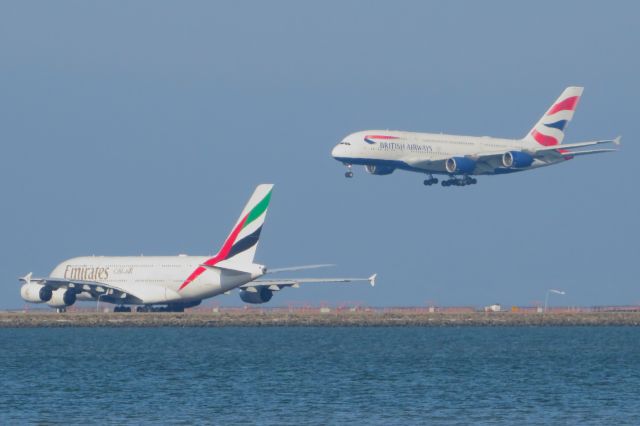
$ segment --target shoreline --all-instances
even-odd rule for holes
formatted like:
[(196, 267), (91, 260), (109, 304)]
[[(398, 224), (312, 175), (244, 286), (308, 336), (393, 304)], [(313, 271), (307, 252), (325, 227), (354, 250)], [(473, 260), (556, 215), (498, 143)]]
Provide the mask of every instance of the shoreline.
[(383, 312), (334, 312), (330, 313), (273, 311), (158, 313), (105, 313), (71, 312), (60, 314), (53, 312), (19, 312), (0, 312), (0, 328), (53, 328), (76, 327), (263, 327), (385, 327), (403, 326), (424, 327), (457, 327), (464, 326), (489, 327), (585, 326), (640, 326), (640, 312), (538, 313), (484, 312), (462, 313), (403, 312), (399, 311)]

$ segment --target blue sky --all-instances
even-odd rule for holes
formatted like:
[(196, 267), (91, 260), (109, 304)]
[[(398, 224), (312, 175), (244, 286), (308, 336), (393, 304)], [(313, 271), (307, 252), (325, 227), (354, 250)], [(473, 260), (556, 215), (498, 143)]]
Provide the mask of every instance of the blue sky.
[[(373, 306), (438, 304), (442, 305), (529, 304), (544, 299), (545, 290), (554, 287), (568, 291), (553, 303), (580, 305), (640, 303), (640, 288), (636, 273), (639, 256), (638, 143), (637, 101), (640, 93), (638, 6), (631, 2), (585, 6), (585, 2), (315, 2), (83, 2), (10, 2), (0, 4), (0, 194), (0, 308), (21, 308), (17, 277), (31, 271), (44, 276), (60, 261), (77, 255), (206, 254), (215, 253), (257, 182), (277, 184), (256, 260), (273, 267), (322, 262), (338, 263), (338, 267), (314, 275), (380, 275), (379, 286), (319, 286), (283, 291), (271, 304), (359, 302)], [(624, 135), (621, 153), (584, 157), (556, 167), (508, 176), (479, 178), (479, 185), (461, 188), (423, 187), (421, 175), (398, 172), (386, 177), (368, 175), (360, 168), (351, 182), (343, 177), (343, 167), (328, 155), (333, 145), (351, 131), (374, 128), (511, 137), (522, 137), (567, 85), (584, 85), (586, 91), (565, 139), (565, 143)], [(239, 298), (235, 295), (217, 298), (221, 305), (239, 305)]]

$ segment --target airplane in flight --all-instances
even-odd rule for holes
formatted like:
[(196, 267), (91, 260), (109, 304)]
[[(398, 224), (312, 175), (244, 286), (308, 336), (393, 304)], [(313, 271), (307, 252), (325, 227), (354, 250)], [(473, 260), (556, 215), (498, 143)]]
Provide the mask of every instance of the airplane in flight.
[(262, 184), (257, 187), (218, 253), (214, 256), (128, 256), (118, 257), (96, 256), (74, 258), (64, 261), (54, 268), (49, 277), (36, 278), (30, 273), (19, 279), (23, 284), (20, 291), (23, 300), (33, 303), (45, 303), (62, 313), (78, 300), (115, 303), (114, 312), (131, 312), (131, 305), (137, 305), (137, 312), (162, 311), (181, 312), (185, 309), (199, 305), (202, 300), (239, 289), (240, 299), (246, 303), (257, 304), (269, 302), (274, 293), (287, 287), (296, 288), (305, 283), (340, 283), (366, 281), (375, 286), (376, 273), (368, 278), (318, 278), (262, 279), (267, 274), (317, 268), (331, 265), (310, 265), (268, 270), (264, 265), (256, 264), (253, 260), (271, 197), (273, 184)]
[(567, 87), (523, 139), (508, 139), (483, 136), (483, 137), (381, 130), (367, 130), (350, 134), (333, 148), (331, 156), (347, 167), (346, 178), (353, 177), (352, 165), (362, 165), (368, 173), (375, 175), (389, 175), (397, 169), (427, 174), (424, 185), (430, 186), (439, 182), (435, 175), (447, 175), (448, 179), (441, 181), (442, 186), (463, 186), (477, 183), (476, 175), (498, 175), (529, 170), (565, 162), (578, 156), (616, 151), (612, 148), (580, 149), (603, 144), (620, 144), (620, 137), (610, 140), (600, 140), (567, 144), (562, 144), (566, 126), (572, 118), (583, 91), (583, 87)]

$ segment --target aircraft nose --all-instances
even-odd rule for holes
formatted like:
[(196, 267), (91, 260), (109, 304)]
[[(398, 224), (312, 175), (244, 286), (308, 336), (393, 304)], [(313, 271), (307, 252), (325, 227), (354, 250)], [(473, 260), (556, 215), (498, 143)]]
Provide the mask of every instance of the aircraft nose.
[(340, 156), (341, 145), (339, 144), (338, 144), (334, 146), (331, 152), (332, 157), (335, 157)]

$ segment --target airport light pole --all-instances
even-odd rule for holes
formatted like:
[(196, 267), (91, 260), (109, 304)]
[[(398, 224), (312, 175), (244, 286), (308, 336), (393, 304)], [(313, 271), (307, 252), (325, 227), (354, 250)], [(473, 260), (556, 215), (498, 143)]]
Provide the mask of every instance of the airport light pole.
[(548, 305), (548, 300), (550, 293), (558, 294), (561, 295), (565, 295), (566, 293), (565, 291), (554, 289), (548, 289), (546, 293), (544, 308), (544, 311), (546, 314)]

